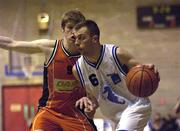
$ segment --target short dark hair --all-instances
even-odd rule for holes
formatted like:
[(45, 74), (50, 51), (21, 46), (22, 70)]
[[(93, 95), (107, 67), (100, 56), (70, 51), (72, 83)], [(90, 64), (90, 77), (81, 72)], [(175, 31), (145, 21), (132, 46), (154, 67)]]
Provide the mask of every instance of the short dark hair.
[(95, 21), (91, 20), (86, 20), (83, 22), (81, 22), (77, 24), (74, 28), (76, 30), (78, 30), (83, 27), (87, 27), (91, 35), (97, 35), (99, 39), (100, 35), (100, 31), (98, 26)]
[(64, 28), (68, 22), (74, 22), (76, 24), (80, 22), (85, 21), (85, 16), (78, 10), (69, 10), (71, 11), (67, 11), (67, 12), (63, 14), (61, 24), (61, 28), (64, 29)]

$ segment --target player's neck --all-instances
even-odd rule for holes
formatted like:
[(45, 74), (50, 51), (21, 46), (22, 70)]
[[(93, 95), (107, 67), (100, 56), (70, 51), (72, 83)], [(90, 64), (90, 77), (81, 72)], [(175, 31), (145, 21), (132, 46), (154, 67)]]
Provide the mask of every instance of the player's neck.
[(95, 63), (97, 62), (101, 54), (101, 49), (102, 51), (103, 46), (99, 44), (99, 46), (98, 44), (95, 48), (94, 46), (94, 50), (89, 54), (85, 56), (90, 62)]

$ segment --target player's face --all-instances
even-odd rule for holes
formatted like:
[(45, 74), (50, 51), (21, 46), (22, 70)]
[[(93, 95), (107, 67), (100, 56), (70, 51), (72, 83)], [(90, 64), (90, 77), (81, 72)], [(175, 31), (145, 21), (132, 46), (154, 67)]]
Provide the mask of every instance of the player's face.
[(88, 31), (87, 27), (83, 27), (78, 30), (76, 31), (73, 31), (74, 36), (75, 40), (75, 44), (78, 50), (82, 55), (86, 55), (90, 54), (92, 50), (93, 50), (91, 44), (92, 46), (92, 36), (91, 36), (89, 31)]
[(64, 36), (68, 43), (73, 43), (74, 45), (75, 40), (73, 36), (73, 35), (72, 31), (75, 25), (76, 24), (72, 22), (68, 22), (65, 26), (63, 30)]

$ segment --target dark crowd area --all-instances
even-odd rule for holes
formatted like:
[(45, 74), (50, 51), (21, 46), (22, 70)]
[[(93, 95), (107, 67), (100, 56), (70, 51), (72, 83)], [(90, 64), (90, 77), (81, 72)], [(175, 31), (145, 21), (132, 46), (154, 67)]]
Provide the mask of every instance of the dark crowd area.
[(178, 100), (172, 111), (172, 112), (166, 114), (168, 115), (162, 115), (162, 113), (161, 112), (157, 112), (153, 113), (152, 117), (148, 124), (148, 128), (147, 131), (180, 131), (180, 100), (178, 97)]

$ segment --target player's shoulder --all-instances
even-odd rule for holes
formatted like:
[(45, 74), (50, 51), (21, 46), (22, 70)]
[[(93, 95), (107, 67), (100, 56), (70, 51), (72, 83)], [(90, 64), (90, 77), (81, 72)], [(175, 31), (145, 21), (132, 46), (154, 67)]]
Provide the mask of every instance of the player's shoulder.
[(129, 52), (125, 49), (118, 46), (116, 47), (117, 49), (116, 50), (116, 54), (121, 56), (122, 55), (129, 55)]
[(115, 44), (110, 43), (106, 43), (102, 45), (105, 46), (107, 48), (119, 47)]
[(80, 64), (84, 62), (84, 57), (81, 55), (76, 62), (76, 64)]
[(107, 50), (111, 52), (112, 51), (118, 50), (116, 49), (120, 47), (119, 46), (115, 44), (107, 43), (108, 44), (103, 44), (103, 45), (106, 49)]
[(112, 57), (116, 56), (117, 49), (120, 47), (114, 44), (103, 44), (103, 46), (105, 50), (106, 57), (109, 57), (114, 56)]

